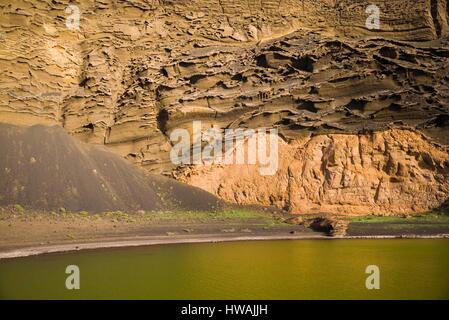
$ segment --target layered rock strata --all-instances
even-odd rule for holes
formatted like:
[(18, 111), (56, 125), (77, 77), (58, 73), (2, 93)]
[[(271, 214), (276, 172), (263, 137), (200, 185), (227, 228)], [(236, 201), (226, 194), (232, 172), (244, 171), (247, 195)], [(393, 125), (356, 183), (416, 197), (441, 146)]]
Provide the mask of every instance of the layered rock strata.
[[(35, 1), (5, 1), (0, 6), (0, 76), (2, 89), (0, 93), (0, 122), (25, 125), (40, 124), (57, 124), (82, 141), (101, 144), (149, 172), (170, 174), (179, 168), (170, 161), (171, 142), (169, 136), (174, 129), (190, 128), (193, 120), (201, 120), (204, 127), (229, 128), (277, 128), (284, 143), (297, 153), (303, 142), (309, 139), (331, 139), (336, 136), (359, 140), (367, 133), (393, 135), (397, 133), (390, 128), (410, 128), (425, 135), (424, 140), (444, 146), (449, 144), (448, 29), (449, 4), (446, 0), (389, 1), (343, 0), (242, 0), (186, 1), (176, 0), (82, 1), (55, 0)], [(322, 198), (287, 204), (283, 200), (269, 201), (294, 211), (337, 208), (332, 188), (323, 188)], [(381, 173), (366, 178), (367, 183), (362, 196), (346, 201), (357, 212), (355, 201), (361, 201), (361, 211), (371, 201), (372, 185), (378, 185), (383, 170), (373, 167)], [(382, 205), (375, 201), (372, 209), (377, 212), (414, 210), (405, 191), (400, 204)], [(374, 4), (380, 9), (380, 30), (370, 30), (366, 27), (367, 7)], [(428, 202), (418, 194), (416, 210), (434, 207), (444, 196), (430, 188)], [(260, 201), (250, 196), (245, 199), (222, 195), (226, 199), (246, 203)], [(405, 166), (415, 167), (413, 159), (401, 159)], [(76, 12), (68, 5), (75, 5), (81, 15), (76, 27)], [(429, 154), (433, 162), (441, 161), (440, 155)], [(274, 198), (277, 190), (266, 189)], [(444, 180), (440, 192), (446, 192)], [(304, 160), (292, 158), (300, 165)], [(396, 187), (407, 182), (394, 182)], [(290, 166), (281, 165), (281, 172)], [(313, 185), (313, 181), (303, 183)]]

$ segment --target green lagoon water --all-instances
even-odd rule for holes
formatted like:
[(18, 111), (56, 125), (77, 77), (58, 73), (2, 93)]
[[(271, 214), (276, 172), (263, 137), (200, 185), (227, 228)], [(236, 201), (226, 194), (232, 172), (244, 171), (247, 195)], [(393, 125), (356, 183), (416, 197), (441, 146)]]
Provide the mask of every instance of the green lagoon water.
[[(74, 299), (290, 299), (449, 299), (449, 239), (444, 239), (419, 240), (349, 240), (273, 241), (167, 245), (100, 250), (58, 254), (54, 254), (0, 261), (0, 299), (7, 299)], [(65, 287), (66, 265), (77, 265), (80, 269), (80, 290), (69, 291)], [(368, 265), (377, 265), (380, 269), (380, 290), (367, 290), (365, 286), (365, 270)]]

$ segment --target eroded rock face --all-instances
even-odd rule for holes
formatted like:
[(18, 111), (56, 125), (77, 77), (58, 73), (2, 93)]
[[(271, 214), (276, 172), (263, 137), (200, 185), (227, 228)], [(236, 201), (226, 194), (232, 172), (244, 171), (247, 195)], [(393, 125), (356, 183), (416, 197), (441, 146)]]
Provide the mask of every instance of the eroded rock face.
[(393, 130), (358, 135), (336, 134), (325, 134), (299, 139), (290, 144), (280, 141), (279, 149), (280, 159), (278, 172), (273, 176), (260, 176), (257, 165), (209, 166), (198, 166), (181, 170), (179, 176), (181, 180), (206, 190), (228, 201), (242, 204), (255, 203), (280, 207), (294, 213), (315, 213), (324, 212), (346, 214), (392, 214), (418, 212), (425, 212), (438, 207), (449, 197), (449, 157), (446, 149), (433, 145), (420, 134), (409, 130), (391, 129)]
[[(423, 133), (433, 142), (449, 145), (449, 95), (448, 0), (389, 1), (345, 0), (202, 0), (186, 1), (178, 0), (82, 1), (75, 3), (80, 13), (79, 29), (65, 25), (74, 12), (65, 10), (73, 3), (68, 0), (22, 1), (0, 3), (0, 76), (2, 87), (0, 94), (0, 122), (26, 125), (39, 124), (59, 124), (74, 136), (86, 142), (104, 145), (149, 172), (170, 174), (175, 168), (168, 155), (172, 146), (169, 136), (174, 129), (191, 127), (193, 120), (201, 120), (204, 127), (229, 128), (276, 127), (289, 148), (299, 153), (301, 144), (313, 135), (316, 140), (344, 136), (356, 139), (361, 132), (407, 126)], [(297, 211), (321, 207), (329, 211), (338, 207), (331, 188), (320, 199), (288, 204), (281, 201), (267, 201)], [(381, 30), (366, 29), (367, 6), (377, 4), (381, 14)], [(350, 203), (372, 199), (372, 185), (380, 185), (377, 176)], [(417, 210), (435, 205), (437, 196), (429, 196), (428, 206), (419, 194)], [(244, 200), (222, 195), (227, 199), (245, 203), (260, 201), (251, 195)], [(277, 191), (267, 188), (261, 198), (278, 198)], [(372, 210), (388, 211), (392, 208), (377, 201)], [(415, 166), (413, 160), (403, 159), (404, 166)], [(406, 182), (391, 182), (388, 175), (387, 180), (399, 188)], [(405, 210), (405, 206), (397, 204), (397, 211)], [(409, 202), (405, 190), (402, 202)], [(309, 180), (311, 190), (319, 190)], [(439, 158), (431, 154), (432, 162)], [(280, 167), (285, 172), (290, 165)]]

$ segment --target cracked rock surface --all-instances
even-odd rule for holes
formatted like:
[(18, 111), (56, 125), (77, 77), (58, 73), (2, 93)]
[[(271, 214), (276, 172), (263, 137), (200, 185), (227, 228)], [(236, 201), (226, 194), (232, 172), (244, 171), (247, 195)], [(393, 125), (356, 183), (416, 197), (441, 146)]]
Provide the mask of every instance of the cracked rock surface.
[[(388, 1), (342, 0), (241, 0), (189, 1), (173, 0), (83, 1), (49, 0), (41, 1), (3, 1), (0, 5), (0, 122), (22, 125), (59, 125), (76, 138), (88, 143), (101, 144), (150, 173), (173, 174), (177, 178), (203, 188), (232, 202), (273, 204), (293, 212), (328, 211), (360, 213), (373, 212), (384, 213), (425, 211), (437, 207), (447, 199), (449, 127), (449, 2), (445, 0)], [(280, 169), (271, 179), (254, 174), (234, 175), (239, 166), (201, 166), (177, 168), (170, 160), (170, 133), (177, 128), (191, 129), (193, 120), (202, 121), (203, 127), (228, 128), (278, 128), (281, 138)], [(367, 18), (366, 7), (376, 3), (381, 13), (380, 30), (368, 30), (364, 24)], [(69, 4), (77, 5), (81, 14), (79, 30), (67, 28), (66, 20), (70, 14), (65, 11)]]
[(273, 205), (294, 213), (382, 214), (397, 214), (415, 212), (424, 212), (438, 208), (449, 196), (449, 162), (448, 149), (432, 144), (419, 133), (410, 130), (392, 129), (384, 131), (356, 135), (348, 134), (324, 134), (311, 137), (297, 139), (291, 143), (279, 142), (279, 168), (274, 176), (261, 176), (258, 172), (258, 165), (234, 165), (231, 170), (226, 165), (206, 165), (183, 169), (180, 175), (181, 180), (215, 194), (225, 200), (241, 204), (258, 203), (266, 205)]

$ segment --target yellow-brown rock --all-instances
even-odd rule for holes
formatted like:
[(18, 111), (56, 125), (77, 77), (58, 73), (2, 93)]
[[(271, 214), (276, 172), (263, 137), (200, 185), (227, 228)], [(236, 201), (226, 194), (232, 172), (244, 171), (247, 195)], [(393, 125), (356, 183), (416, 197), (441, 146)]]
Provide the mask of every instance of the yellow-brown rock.
[[(449, 198), (447, 176), (447, 146), (449, 142), (449, 5), (447, 0), (339, 0), (130, 0), (126, 1), (86, 0), (75, 2), (67, 0), (8, 0), (0, 2), (0, 122), (22, 125), (57, 124), (83, 142), (105, 145), (111, 150), (151, 173), (177, 173), (177, 177), (235, 202), (273, 204), (295, 212), (321, 211), (363, 213), (390, 213), (423, 211), (439, 206)], [(200, 167), (178, 168), (170, 162), (169, 153), (172, 147), (169, 136), (173, 129), (190, 127), (193, 120), (201, 120), (204, 125), (220, 128), (277, 128), (282, 139), (280, 170), (274, 178), (254, 176), (250, 168), (207, 168)], [(374, 4), (380, 9), (380, 31), (366, 28), (367, 7)], [(68, 28), (66, 23), (72, 11), (66, 11), (70, 4), (78, 7), (80, 15), (79, 28)], [(186, 169), (192, 171), (190, 178), (185, 175)]]
[(319, 213), (323, 212), (343, 214), (392, 214), (425, 212), (439, 207), (449, 196), (449, 158), (447, 150), (431, 143), (420, 134), (409, 130), (393, 129), (391, 130), (357, 135), (339, 134), (316, 135), (296, 140), (290, 144), (280, 141), (279, 152), (279, 169), (275, 176), (260, 176), (257, 165), (208, 165), (198, 166), (181, 170), (177, 175), (181, 180), (215, 194), (228, 201), (243, 204), (259, 203), (265, 205), (273, 205), (287, 210), (293, 213)]

